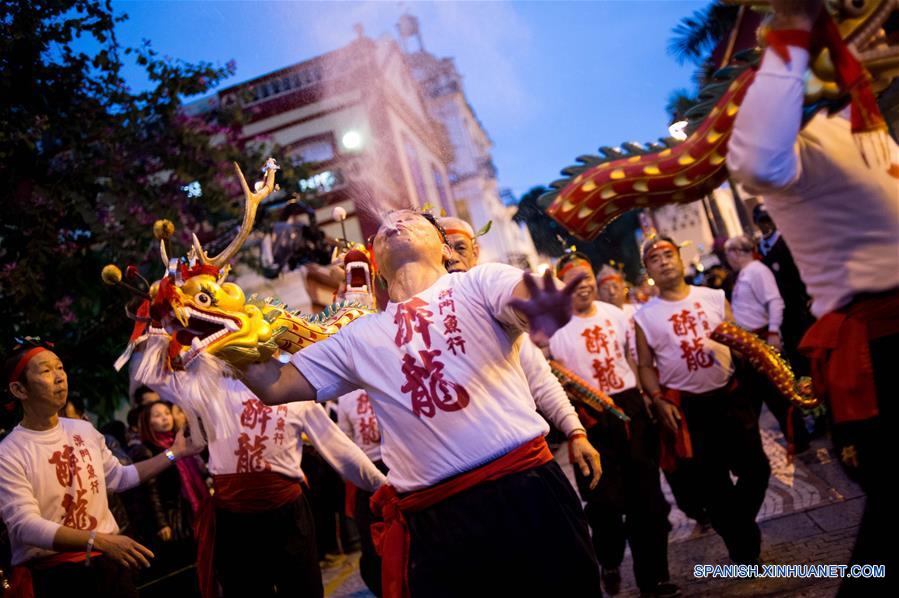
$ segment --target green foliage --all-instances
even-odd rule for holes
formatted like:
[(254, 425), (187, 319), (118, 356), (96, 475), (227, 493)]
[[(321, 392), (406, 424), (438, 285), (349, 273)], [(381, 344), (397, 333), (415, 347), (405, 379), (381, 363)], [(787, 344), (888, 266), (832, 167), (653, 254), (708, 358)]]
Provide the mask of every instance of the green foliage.
[[(108, 0), (11, 1), (0, 4), (0, 184), (4, 207), (0, 229), (0, 338), (5, 347), (14, 335), (31, 334), (55, 340), (66, 364), (71, 388), (81, 393), (89, 408), (106, 420), (126, 393), (126, 378), (116, 375), (111, 365), (126, 343), (132, 323), (123, 316), (123, 297), (100, 282), (99, 273), (104, 264), (137, 265), (149, 280), (159, 278), (161, 267), (151, 228), (157, 217), (175, 222), (174, 246), (187, 247), (191, 231), (205, 240), (215, 237), (240, 216), (240, 190), (229, 162), (238, 160), (252, 186), (266, 157), (259, 152), (263, 144), (242, 142), (239, 135), (244, 118), (239, 111), (212, 111), (196, 117), (182, 110), (182, 97), (206, 93), (234, 73), (234, 64), (187, 63), (158, 55), (148, 40), (139, 47), (125, 47), (116, 40), (115, 25), (127, 17), (114, 13)], [(122, 78), (125, 61), (134, 61), (143, 68), (150, 83), (145, 91), (133, 92)], [(189, 198), (183, 187), (197, 181), (202, 188), (202, 197)], [(290, 180), (302, 175), (288, 164), (279, 176)]]
[(616, 219), (595, 239), (589, 242), (578, 239), (547, 215), (537, 203), (537, 199), (548, 190), (544, 187), (539, 186), (531, 189), (521, 197), (514, 220), (526, 224), (538, 252), (551, 257), (560, 257), (566, 248), (575, 245), (578, 249), (589, 257), (597, 270), (604, 264), (613, 260), (625, 264), (625, 276), (632, 281), (637, 281), (640, 275), (641, 267), (638, 248), (635, 239), (635, 231), (639, 228), (638, 211), (632, 211)]

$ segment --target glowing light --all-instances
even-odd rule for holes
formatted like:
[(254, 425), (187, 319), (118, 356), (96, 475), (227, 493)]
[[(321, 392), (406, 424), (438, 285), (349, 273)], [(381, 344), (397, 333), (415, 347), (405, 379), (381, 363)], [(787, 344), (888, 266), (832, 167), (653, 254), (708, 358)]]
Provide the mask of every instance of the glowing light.
[(342, 145), (349, 150), (356, 150), (362, 147), (362, 137), (360, 133), (354, 130), (349, 130), (341, 138)]
[(683, 141), (687, 139), (687, 135), (685, 131), (686, 126), (688, 125), (688, 121), (683, 120), (674, 123), (669, 126), (668, 131), (671, 137), (680, 141)]
[(537, 269), (537, 273), (539, 276), (543, 276), (547, 270), (551, 268), (550, 264), (546, 263), (542, 263), (538, 265)]

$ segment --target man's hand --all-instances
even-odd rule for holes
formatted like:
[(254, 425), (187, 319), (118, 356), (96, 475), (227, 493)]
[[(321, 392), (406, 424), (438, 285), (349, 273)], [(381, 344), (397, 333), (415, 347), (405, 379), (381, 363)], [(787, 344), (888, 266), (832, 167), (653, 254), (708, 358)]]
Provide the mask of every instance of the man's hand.
[(679, 410), (675, 405), (663, 399), (658, 399), (654, 401), (655, 410), (658, 418), (667, 429), (672, 433), (677, 433), (681, 417)]
[(129, 569), (145, 568), (150, 566), (149, 559), (155, 556), (149, 549), (127, 536), (112, 534), (103, 534), (97, 533), (94, 546), (101, 552), (112, 560)]
[(170, 526), (166, 526), (157, 531), (157, 536), (164, 542), (169, 542), (172, 538), (172, 530)]
[(822, 0), (771, 0), (771, 6), (774, 12), (774, 17), (771, 23), (772, 29), (799, 29), (808, 31), (812, 29), (822, 9)]
[(552, 272), (548, 269), (544, 275), (544, 282), (542, 291), (538, 286), (533, 276), (529, 273), (524, 274), (523, 281), (529, 295), (529, 299), (521, 299), (517, 298), (510, 301), (510, 306), (517, 310), (528, 319), (530, 339), (540, 348), (547, 347), (550, 339), (556, 331), (569, 322), (572, 312), (572, 305), (571, 298), (575, 289), (587, 274), (583, 273), (571, 279), (561, 290), (557, 289)]
[(569, 445), (570, 455), (573, 463), (579, 467), (582, 474), (586, 477), (590, 477), (592, 472), (592, 477), (589, 486), (591, 490), (595, 488), (601, 477), (602, 471), (600, 455), (596, 450), (584, 436), (579, 435), (569, 440)]
[(204, 446), (203, 443), (195, 444), (191, 438), (185, 436), (185, 429), (183, 428), (176, 433), (171, 449), (177, 459), (195, 455), (199, 453), (203, 450)]
[(774, 331), (769, 331), (767, 335), (767, 343), (779, 352), (783, 352), (783, 345), (781, 336), (778, 332)]

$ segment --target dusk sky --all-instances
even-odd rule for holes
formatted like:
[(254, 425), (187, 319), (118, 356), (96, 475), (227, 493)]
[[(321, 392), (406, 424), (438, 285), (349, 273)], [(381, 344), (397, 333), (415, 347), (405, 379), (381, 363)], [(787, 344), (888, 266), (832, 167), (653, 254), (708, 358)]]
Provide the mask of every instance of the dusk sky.
[[(626, 141), (651, 141), (667, 134), (666, 101), (674, 89), (691, 86), (692, 64), (682, 66), (666, 52), (672, 29), (679, 20), (709, 3), (679, 0), (578, 2), (346, 2), (116, 1), (113, 8), (131, 17), (117, 28), (120, 41), (133, 46), (148, 38), (160, 53), (188, 61), (204, 60), (221, 64), (235, 59), (238, 73), (227, 84), (241, 82), (345, 45), (354, 38), (353, 24), (362, 23), (367, 36), (396, 35), (395, 22), (404, 11), (419, 17), (425, 49), (440, 57), (453, 57), (464, 80), (466, 94), (494, 144), (493, 154), (500, 186), (511, 188), (517, 198), (534, 185), (550, 183), (580, 153), (595, 153), (600, 144), (614, 146)], [(130, 84), (139, 88), (142, 81), (134, 69)]]

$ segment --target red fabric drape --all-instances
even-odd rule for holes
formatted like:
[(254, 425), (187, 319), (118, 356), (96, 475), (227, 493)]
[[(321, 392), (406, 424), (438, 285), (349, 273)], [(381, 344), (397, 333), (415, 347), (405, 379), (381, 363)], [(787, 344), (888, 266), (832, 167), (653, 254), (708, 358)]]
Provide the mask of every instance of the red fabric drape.
[(869, 344), (870, 340), (899, 333), (899, 291), (888, 294), (859, 301), (847, 307), (825, 315), (807, 331), (799, 346), (800, 351), (810, 359), (816, 395), (829, 398), (834, 421), (839, 423), (869, 419), (879, 415)]
[[(38, 571), (51, 568), (66, 563), (77, 563), (86, 560), (86, 552), (64, 552), (34, 560), (28, 563), (14, 566), (10, 572), (9, 589), (3, 594), (4, 598), (34, 598), (32, 571)], [(97, 551), (91, 551), (91, 559), (102, 554)]]

